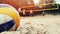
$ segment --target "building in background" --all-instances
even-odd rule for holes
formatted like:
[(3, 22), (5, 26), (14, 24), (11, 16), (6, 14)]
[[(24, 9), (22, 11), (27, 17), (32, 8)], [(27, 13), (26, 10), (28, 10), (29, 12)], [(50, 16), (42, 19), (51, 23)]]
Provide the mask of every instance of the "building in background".
[[(4, 3), (9, 4), (16, 8), (18, 11), (24, 14), (27, 12), (33, 13), (35, 10), (35, 12), (38, 11), (51, 10), (47, 8), (50, 8), (55, 1), (56, 0), (0, 0), (0, 3)], [(20, 9), (19, 10), (19, 8), (20, 8)]]

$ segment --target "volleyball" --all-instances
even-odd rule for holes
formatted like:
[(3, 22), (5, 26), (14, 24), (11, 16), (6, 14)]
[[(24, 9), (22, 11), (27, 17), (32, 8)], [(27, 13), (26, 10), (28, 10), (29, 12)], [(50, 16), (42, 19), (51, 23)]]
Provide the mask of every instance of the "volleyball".
[(18, 27), (20, 22), (20, 17), (16, 9), (10, 5), (6, 4), (0, 4), (0, 32), (7, 31), (13, 31), (17, 30)]

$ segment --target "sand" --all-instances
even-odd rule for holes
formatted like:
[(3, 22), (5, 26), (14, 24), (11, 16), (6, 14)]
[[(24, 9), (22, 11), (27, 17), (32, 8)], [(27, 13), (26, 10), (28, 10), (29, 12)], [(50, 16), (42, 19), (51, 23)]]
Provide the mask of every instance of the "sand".
[[(39, 16), (27, 17), (22, 17), (20, 18), (21, 22), (20, 20), (20, 25), (18, 29), (16, 30), (21, 33), (18, 34), (60, 34), (60, 15), (54, 15), (56, 16), (52, 15), (47, 15), (43, 16), (37, 15)], [(16, 32), (17, 31), (13, 32), (16, 33)], [(6, 33), (6, 32), (5, 31), (5, 33)], [(2, 33), (1, 32), (1, 34), (2, 34)], [(12, 32), (12, 34), (13, 34), (13, 33)]]

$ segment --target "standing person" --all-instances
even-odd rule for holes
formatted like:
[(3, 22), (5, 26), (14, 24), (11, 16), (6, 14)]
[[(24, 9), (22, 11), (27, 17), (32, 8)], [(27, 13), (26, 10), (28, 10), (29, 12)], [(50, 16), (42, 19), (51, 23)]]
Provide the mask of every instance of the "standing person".
[(45, 13), (45, 12), (43, 11), (42, 13), (44, 17)]
[(20, 13), (21, 12), (21, 8), (18, 8), (18, 12)]
[(18, 13), (21, 14), (21, 8), (18, 8)]

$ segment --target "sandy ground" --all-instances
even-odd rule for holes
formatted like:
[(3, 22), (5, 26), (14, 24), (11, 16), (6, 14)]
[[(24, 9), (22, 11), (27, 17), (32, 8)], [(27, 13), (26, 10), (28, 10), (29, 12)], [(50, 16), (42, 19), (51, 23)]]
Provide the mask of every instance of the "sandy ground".
[[(17, 32), (16, 30), (15, 33), (18, 32), (18, 34), (60, 34), (60, 15), (52, 16), (54, 15), (48, 15), (42, 16), (38, 15), (40, 16), (27, 17), (20, 17), (20, 21), (21, 19), (20, 24), (20, 25), (18, 29), (17, 28)], [(10, 32), (8, 32), (12, 34), (14, 33)], [(5, 32), (6, 34), (8, 33), (6, 32)], [(3, 34), (2, 32), (1, 34)]]

